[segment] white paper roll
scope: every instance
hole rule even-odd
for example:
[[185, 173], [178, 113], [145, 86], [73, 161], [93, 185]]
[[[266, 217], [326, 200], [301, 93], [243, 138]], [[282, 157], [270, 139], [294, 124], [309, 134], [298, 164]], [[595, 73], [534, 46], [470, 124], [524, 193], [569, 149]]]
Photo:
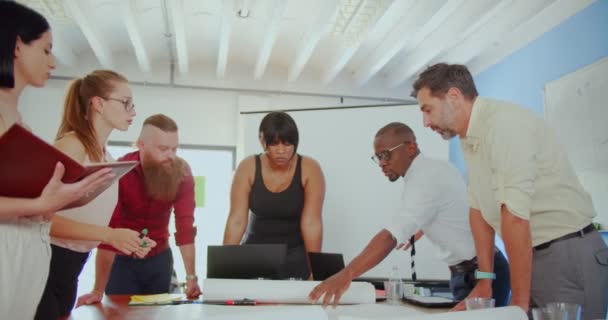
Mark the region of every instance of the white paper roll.
[[379, 319], [388, 320], [486, 320], [490, 319], [495, 320], [527, 320], [528, 318], [524, 311], [520, 307], [511, 306], [509, 307], [493, 308], [469, 311], [455, 312], [448, 312], [436, 314], [420, 315], [413, 316], [410, 314], [405, 314], [398, 316], [389, 316], [381, 318], [377, 316], [361, 316], [363, 317], [348, 315], [338, 315], [338, 320], [375, 320]]
[[[315, 286], [319, 284], [319, 281], [279, 280], [253, 280], [231, 279], [203, 279], [203, 300], [208, 301], [218, 301], [248, 299], [256, 300], [260, 303], [279, 303], [302, 304], [310, 304], [308, 296]], [[362, 282], [353, 282], [340, 299], [340, 304], [371, 304], [375, 303], [375, 289], [370, 283]]]

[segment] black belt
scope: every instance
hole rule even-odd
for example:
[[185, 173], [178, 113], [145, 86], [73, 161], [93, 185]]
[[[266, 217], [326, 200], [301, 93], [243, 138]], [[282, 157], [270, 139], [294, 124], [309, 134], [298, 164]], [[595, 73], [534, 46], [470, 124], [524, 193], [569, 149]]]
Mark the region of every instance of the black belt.
[[553, 243], [564, 240], [577, 237], [583, 237], [584, 235], [592, 232], [595, 231], [595, 227], [591, 224], [589, 224], [589, 225], [578, 231], [570, 233], [542, 244], [535, 246], [534, 249], [536, 251], [543, 250], [549, 248]]
[[[461, 273], [475, 271], [478, 267], [478, 262], [477, 257], [471, 258], [473, 259], [463, 261], [455, 265], [448, 266], [451, 272], [456, 272]], [[496, 247], [494, 247], [494, 254], [498, 253], [499, 249]]]
[[471, 258], [473, 259], [463, 261], [455, 265], [453, 265], [449, 266], [450, 271], [456, 273], [461, 273], [470, 272], [476, 270], [478, 265], [477, 261], [477, 257]]

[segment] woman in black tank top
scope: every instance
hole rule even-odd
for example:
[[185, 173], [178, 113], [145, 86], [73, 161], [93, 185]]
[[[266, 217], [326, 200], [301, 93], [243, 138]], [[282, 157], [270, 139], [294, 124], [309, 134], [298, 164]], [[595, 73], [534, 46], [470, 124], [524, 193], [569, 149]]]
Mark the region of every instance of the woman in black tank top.
[[296, 153], [298, 142], [298, 131], [295, 123], [289, 115], [283, 112], [272, 112], [265, 116], [260, 125], [260, 141], [265, 151], [263, 154], [248, 157], [241, 162], [235, 174], [231, 194], [231, 208], [226, 227], [223, 244], [286, 244], [288, 249], [286, 261], [279, 277], [309, 279], [310, 273], [307, 252], [317, 252], [321, 251], [322, 233], [322, 223], [321, 212], [325, 188], [323, 175], [320, 167], [315, 160]]

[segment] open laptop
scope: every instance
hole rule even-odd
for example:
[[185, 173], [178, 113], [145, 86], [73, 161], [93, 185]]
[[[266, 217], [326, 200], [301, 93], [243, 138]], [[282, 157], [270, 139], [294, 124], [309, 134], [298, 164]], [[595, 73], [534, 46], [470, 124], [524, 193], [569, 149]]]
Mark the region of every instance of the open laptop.
[[314, 280], [322, 281], [330, 277], [338, 272], [344, 268], [345, 266], [342, 254], [334, 253], [329, 253], [309, 252], [308, 254]]
[[242, 245], [224, 245], [216, 246], [212, 245], [208, 246], [207, 255], [207, 278], [242, 279], [279, 279], [280, 271], [283, 264], [286, 258], [287, 248], [287, 244], [246, 244]]

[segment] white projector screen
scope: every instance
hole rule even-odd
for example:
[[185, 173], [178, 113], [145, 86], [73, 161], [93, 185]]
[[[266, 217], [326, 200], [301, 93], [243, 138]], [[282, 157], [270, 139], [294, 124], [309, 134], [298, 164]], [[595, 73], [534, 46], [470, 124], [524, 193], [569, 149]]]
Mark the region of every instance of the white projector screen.
[[[378, 129], [390, 122], [404, 122], [414, 130], [421, 151], [427, 157], [448, 160], [448, 143], [429, 129], [423, 127], [422, 116], [417, 105], [405, 105], [403, 106], [379, 106], [373, 107], [299, 111], [288, 112], [296, 122], [299, 130], [300, 138], [298, 153], [312, 157], [320, 163], [326, 180], [326, 193], [323, 211], [323, 221], [324, 227], [322, 251], [327, 252], [343, 253], [346, 264], [352, 260], [381, 228], [391, 221], [391, 216], [398, 208], [402, 186], [402, 180], [392, 183], [383, 175], [379, 166], [371, 160], [374, 136]], [[449, 279], [449, 273], [447, 266], [437, 258], [437, 250], [424, 238], [416, 247], [417, 253], [415, 259], [418, 279]], [[258, 137], [259, 124], [266, 113], [242, 114], [244, 155], [258, 154], [262, 152]], [[393, 251], [383, 262], [365, 274], [366, 277], [387, 277], [393, 265], [398, 264], [403, 278], [410, 278], [410, 252]]]

